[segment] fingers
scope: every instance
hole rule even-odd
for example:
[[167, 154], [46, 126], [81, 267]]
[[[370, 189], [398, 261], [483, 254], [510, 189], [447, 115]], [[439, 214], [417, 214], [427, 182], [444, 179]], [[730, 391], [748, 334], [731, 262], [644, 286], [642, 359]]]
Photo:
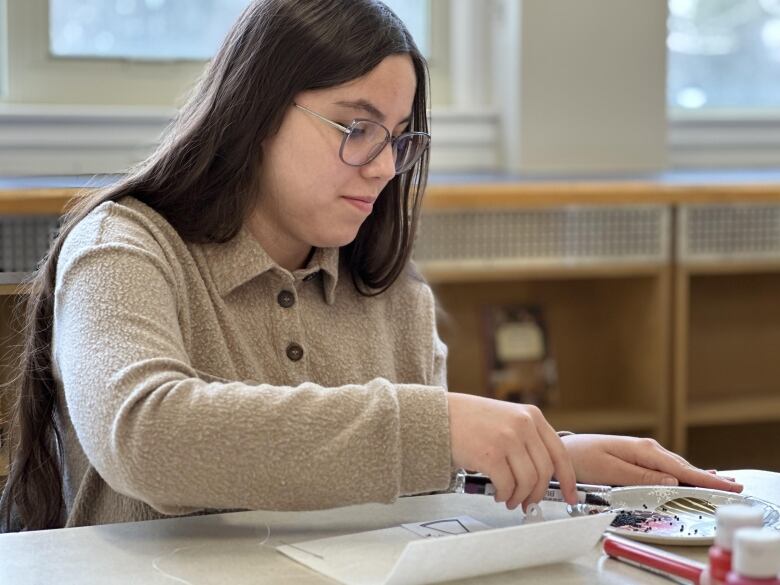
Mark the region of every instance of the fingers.
[[651, 468], [662, 469], [664, 465], [676, 465], [675, 469], [690, 468], [694, 468], [688, 461], [678, 454], [663, 447], [656, 439], [647, 438], [638, 439], [642, 447], [640, 452], [641, 456], [635, 461], [640, 465], [644, 465]]
[[557, 477], [565, 500], [574, 505], [577, 501], [574, 469], [568, 450], [537, 407], [507, 403], [487, 398], [451, 393], [448, 397], [451, 451], [453, 464], [459, 467], [477, 470], [489, 476], [494, 486], [497, 502], [507, 502], [508, 507], [513, 508], [525, 501], [540, 501], [554, 473]]
[[663, 485], [678, 485], [682, 483], [693, 486], [735, 492], [742, 492], [742, 485], [696, 467], [680, 456], [664, 448], [653, 439], [641, 439], [644, 447], [641, 451], [643, 456], [636, 463], [647, 470], [647, 483], [653, 483], [653, 479], [661, 479], [657, 483]]
[[674, 486], [678, 485], [678, 480], [673, 476], [662, 471], [652, 469], [626, 461], [618, 457], [609, 455], [610, 459], [607, 463], [606, 467], [609, 471], [605, 473], [601, 483], [617, 485], [663, 485]]
[[[509, 488], [507, 479], [507, 487], [502, 486], [500, 498], [497, 491], [497, 501], [506, 501], [507, 508], [515, 510], [522, 502], [524, 509], [529, 504], [539, 502], [548, 488], [550, 480], [556, 472], [560, 473], [562, 490], [567, 500], [575, 504], [577, 500], [574, 472], [568, 452], [558, 436], [537, 408], [527, 406], [523, 424], [516, 428], [517, 437], [507, 437], [507, 448], [506, 465], [511, 471], [514, 481], [514, 488], [510, 496], [503, 500]], [[564, 491], [564, 483], [569, 492]]]
[[[697, 470], [697, 468], [682, 457], [674, 452], [665, 448], [659, 444], [659, 446], [664, 453], [667, 454], [676, 460], [686, 469]], [[698, 471], [702, 471], [719, 478], [719, 479], [735, 483], [736, 481], [734, 477], [724, 476], [718, 474], [718, 470], [712, 469], [703, 470], [699, 469]], [[676, 477], [680, 477], [680, 473], [675, 473]], [[687, 483], [684, 479], [680, 483]], [[695, 484], [687, 484], [691, 486]]]
[[502, 462], [486, 471], [495, 489], [495, 501], [499, 503], [509, 501], [517, 489], [517, 472], [513, 470], [507, 461], [503, 460]]
[[[544, 471], [540, 472], [540, 464], [524, 449], [522, 453], [518, 453], [509, 458], [509, 464], [514, 474], [516, 481], [515, 491], [505, 505], [511, 510], [516, 509], [520, 504], [528, 499], [529, 495], [535, 491], [539, 483], [543, 481], [545, 485], [549, 484], [550, 475], [544, 480]], [[547, 462], [547, 468], [550, 470], [552, 466]]]
[[[676, 471], [676, 477], [683, 483], [693, 486], [739, 493], [743, 490], [743, 486], [735, 481], [734, 478], [725, 478], [694, 467], [684, 467]], [[669, 471], [675, 473], [674, 469]]]
[[731, 482], [735, 482], [737, 480], [733, 477], [718, 475], [718, 470], [714, 469], [708, 469], [707, 472], [713, 475], [715, 475], [723, 479]]
[[528, 450], [537, 472], [537, 480], [526, 495], [522, 500], [523, 510], [525, 511], [531, 503], [538, 503], [543, 497], [546, 491], [549, 487], [549, 483], [554, 473], [554, 467], [550, 455], [543, 442], [540, 439], [537, 443], [528, 445]]
[[[542, 441], [551, 461], [553, 474], [560, 484], [560, 488], [566, 502], [574, 506], [578, 502], [576, 490], [576, 476], [573, 464], [570, 456], [562, 440], [537, 409], [541, 421], [539, 425], [540, 435]], [[542, 491], [539, 500], [544, 495]], [[545, 483], [549, 483], [549, 476]]]

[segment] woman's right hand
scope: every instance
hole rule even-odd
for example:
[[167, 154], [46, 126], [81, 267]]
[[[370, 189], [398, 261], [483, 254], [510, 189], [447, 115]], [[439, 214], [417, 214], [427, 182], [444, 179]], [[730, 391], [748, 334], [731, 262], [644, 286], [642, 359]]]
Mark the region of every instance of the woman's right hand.
[[559, 481], [563, 495], [569, 504], [577, 504], [574, 468], [564, 444], [536, 406], [511, 403], [468, 394], [448, 393], [448, 399], [452, 458], [454, 466], [486, 474], [496, 488], [496, 502], [506, 502], [507, 508], [514, 509], [522, 503], [524, 508], [541, 500], [553, 475]]

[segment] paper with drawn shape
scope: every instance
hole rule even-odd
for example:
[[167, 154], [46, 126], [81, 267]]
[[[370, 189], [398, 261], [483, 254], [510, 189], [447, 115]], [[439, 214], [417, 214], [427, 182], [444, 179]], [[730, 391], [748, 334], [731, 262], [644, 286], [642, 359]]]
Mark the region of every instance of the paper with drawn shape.
[[[346, 585], [420, 585], [447, 581], [571, 560], [589, 551], [594, 547], [613, 518], [612, 514], [598, 514], [589, 516], [556, 520], [492, 529], [483, 529], [438, 537], [427, 537], [403, 526], [277, 546], [280, 552], [314, 570]], [[428, 524], [428, 530], [438, 521], [431, 521], [412, 525]]]
[[449, 536], [490, 529], [488, 525], [468, 516], [460, 516], [458, 517], [448, 518], [419, 523], [401, 524], [402, 527], [424, 538]]

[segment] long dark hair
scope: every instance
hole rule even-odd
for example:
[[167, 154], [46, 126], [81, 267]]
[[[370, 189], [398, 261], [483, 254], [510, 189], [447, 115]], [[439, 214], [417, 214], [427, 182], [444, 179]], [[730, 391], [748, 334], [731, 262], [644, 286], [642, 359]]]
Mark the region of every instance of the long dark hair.
[[[400, 19], [377, 0], [255, 0], [241, 15], [154, 153], [130, 173], [109, 187], [80, 198], [65, 216], [61, 232], [34, 277], [26, 303], [24, 339], [20, 373], [14, 388], [19, 391], [12, 417], [13, 457], [0, 511], [0, 532], [15, 529], [35, 530], [62, 526], [64, 511], [62, 476], [63, 444], [55, 418], [57, 393], [53, 375], [51, 351], [54, 291], [58, 258], [63, 242], [73, 227], [100, 204], [132, 195], [162, 214], [185, 240], [193, 242], [226, 242], [238, 233], [252, 206], [262, 159], [262, 142], [279, 128], [286, 109], [300, 91], [336, 86], [365, 75], [390, 54], [409, 54], [418, 79], [409, 130], [427, 131], [428, 76], [426, 63]], [[390, 181], [353, 242], [342, 248], [341, 255], [359, 292], [375, 296], [388, 288], [408, 266], [428, 168], [427, 152], [414, 168]]]

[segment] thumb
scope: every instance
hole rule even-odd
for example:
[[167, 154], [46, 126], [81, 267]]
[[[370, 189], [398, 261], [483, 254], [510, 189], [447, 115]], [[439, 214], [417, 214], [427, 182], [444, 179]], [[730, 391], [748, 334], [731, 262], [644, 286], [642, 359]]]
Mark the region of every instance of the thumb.
[[675, 486], [679, 486], [679, 481], [675, 478], [669, 475], [660, 472], [649, 470], [644, 470], [644, 480], [642, 483], [645, 485], [654, 485]]

